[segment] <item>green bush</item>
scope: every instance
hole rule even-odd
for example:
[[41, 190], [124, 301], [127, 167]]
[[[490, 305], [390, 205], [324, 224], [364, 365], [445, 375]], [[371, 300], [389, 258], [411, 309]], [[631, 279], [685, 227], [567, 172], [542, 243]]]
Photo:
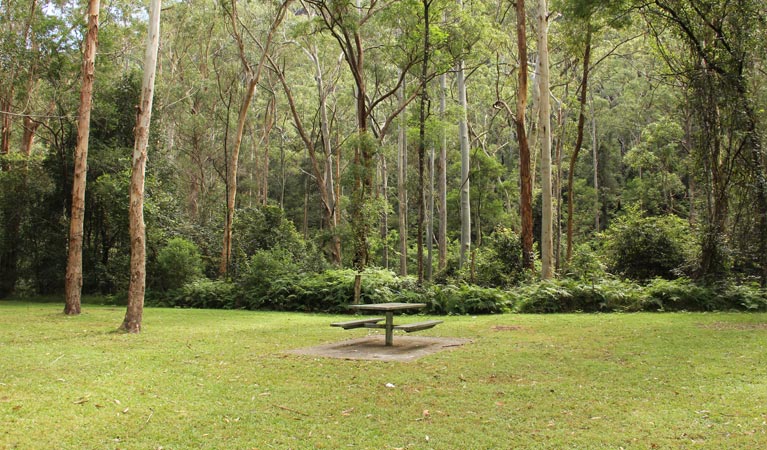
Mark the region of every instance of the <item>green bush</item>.
[[166, 306], [188, 308], [231, 309], [239, 308], [238, 300], [240, 294], [237, 288], [233, 283], [224, 281], [216, 280], [202, 279], [186, 284], [182, 288], [169, 292], [159, 304]]
[[641, 296], [641, 287], [632, 282], [609, 279], [602, 280], [598, 283], [569, 279], [541, 281], [537, 283], [519, 287], [512, 292], [516, 296], [515, 311], [522, 313], [550, 313], [636, 311], [642, 309]]
[[[466, 264], [458, 273], [460, 279], [465, 282], [470, 282], [479, 286], [486, 287], [506, 288], [517, 284], [524, 279], [525, 273], [523, 266], [521, 241], [519, 236], [510, 229], [503, 227], [497, 227], [485, 240], [482, 246], [476, 249], [473, 255], [473, 264]], [[473, 265], [473, 278], [471, 273]]]
[[157, 263], [156, 283], [152, 283], [158, 286], [164, 291], [178, 289], [186, 284], [203, 277], [203, 261], [197, 248], [194, 243], [180, 237], [176, 237], [169, 240], [166, 246], [158, 252]]
[[430, 288], [426, 296], [428, 307], [428, 312], [435, 314], [463, 315], [468, 314], [496, 314], [510, 311], [513, 300], [508, 292], [495, 288], [486, 288], [473, 285], [463, 284], [459, 286], [451, 285], [435, 285]]
[[282, 248], [267, 250], [258, 250], [249, 260], [244, 271], [238, 280], [238, 284], [244, 293], [243, 306], [249, 309], [258, 309], [269, 302], [269, 294], [274, 283], [281, 280], [293, 283], [297, 282], [297, 278], [302, 271], [294, 255]]
[[608, 230], [603, 233], [605, 255], [611, 272], [635, 280], [649, 280], [656, 277], [671, 279], [678, 277], [682, 272], [689, 272], [689, 267], [695, 253], [695, 239], [688, 223], [673, 215], [658, 217], [642, 217], [638, 210], [630, 210], [628, 214], [614, 222]]

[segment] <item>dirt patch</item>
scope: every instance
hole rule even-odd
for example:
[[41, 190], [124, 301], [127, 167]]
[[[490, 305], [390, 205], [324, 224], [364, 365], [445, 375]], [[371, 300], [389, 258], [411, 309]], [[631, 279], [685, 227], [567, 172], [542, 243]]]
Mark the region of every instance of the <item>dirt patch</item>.
[[472, 341], [468, 339], [412, 336], [394, 336], [393, 346], [387, 347], [383, 336], [369, 336], [361, 338], [348, 340], [312, 347], [293, 350], [286, 352], [292, 354], [326, 357], [353, 360], [367, 360], [407, 362], [415, 360], [421, 357], [449, 349], [459, 347]]
[[497, 332], [504, 331], [518, 331], [523, 330], [523, 327], [519, 326], [509, 325], [495, 325], [491, 327], [492, 330]]

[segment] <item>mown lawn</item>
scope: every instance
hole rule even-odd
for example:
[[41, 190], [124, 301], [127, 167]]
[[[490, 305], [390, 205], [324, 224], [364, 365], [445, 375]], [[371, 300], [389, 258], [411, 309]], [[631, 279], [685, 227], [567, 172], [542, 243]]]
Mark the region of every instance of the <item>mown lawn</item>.
[[123, 308], [85, 305], [81, 317], [64, 317], [58, 304], [1, 302], [0, 317], [0, 448], [116, 448], [135, 449], [224, 448], [242, 449], [363, 448], [377, 449], [604, 448], [767, 448], [767, 314], [710, 313], [706, 314], [515, 315], [444, 318], [445, 324], [419, 334], [471, 338], [474, 343], [407, 363], [349, 361], [289, 355], [284, 351], [365, 335], [367, 330], [346, 331], [327, 326], [339, 316], [237, 311], [146, 309], [142, 335], [115, 334], [124, 314]]

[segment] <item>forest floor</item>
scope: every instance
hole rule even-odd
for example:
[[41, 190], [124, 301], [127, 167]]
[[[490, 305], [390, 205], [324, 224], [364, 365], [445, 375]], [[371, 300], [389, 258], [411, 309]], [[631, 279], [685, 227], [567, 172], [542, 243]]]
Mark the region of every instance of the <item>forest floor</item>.
[[317, 314], [148, 308], [144, 313], [144, 330], [139, 336], [116, 333], [125, 312], [120, 307], [85, 305], [81, 316], [65, 317], [60, 305], [0, 301], [0, 448], [99, 448], [141, 449], [218, 448], [298, 449], [309, 448], [412, 449], [569, 448], [767, 448], [767, 314], [725, 313], [672, 313], [468, 316], [439, 318], [446, 322], [417, 335], [466, 339], [472, 342], [406, 362], [352, 360], [293, 354], [293, 350], [367, 336], [368, 330], [342, 330], [328, 326], [343, 317]]

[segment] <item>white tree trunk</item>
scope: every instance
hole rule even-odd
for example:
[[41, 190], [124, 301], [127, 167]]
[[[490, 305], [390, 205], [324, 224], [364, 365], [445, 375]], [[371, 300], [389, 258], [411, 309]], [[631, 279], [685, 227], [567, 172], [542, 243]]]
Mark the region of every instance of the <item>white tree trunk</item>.
[[[397, 180], [398, 196], [399, 246], [400, 257], [399, 272], [400, 276], [406, 276], [408, 272], [407, 263], [408, 237], [408, 216], [407, 212], [408, 208], [407, 191], [407, 132], [406, 109], [403, 109], [399, 121], [398, 154], [398, 176]], [[406, 84], [404, 80], [401, 88], [400, 101], [405, 98]]]
[[541, 243], [542, 279], [548, 279], [553, 277], [553, 219], [551, 149], [551, 133], [549, 79], [548, 30], [548, 9], [546, 0], [539, 0], [537, 17], [538, 21], [537, 31], [539, 59], [538, 70], [539, 101], [540, 105], [539, 114], [539, 121], [541, 152], [541, 179], [542, 201], [542, 222]]
[[439, 157], [437, 163], [438, 193], [439, 200], [438, 213], [439, 211], [438, 245], [439, 261], [438, 266], [440, 270], [446, 268], [447, 250], [447, 180], [446, 174], [447, 156], [447, 134], [445, 131], [444, 121], [446, 113], [446, 94], [447, 90], [446, 81], [447, 76], [443, 73], [440, 77], [440, 118], [443, 122], [441, 129], [442, 139]]
[[470, 189], [469, 179], [470, 171], [470, 154], [468, 130], [467, 105], [466, 89], [464, 75], [464, 65], [463, 61], [459, 61], [456, 72], [459, 102], [461, 109], [459, 123], [459, 135], [461, 158], [460, 212], [461, 226], [460, 265], [462, 267], [467, 262], [471, 252], [471, 222]]
[[80, 107], [78, 119], [77, 138], [74, 156], [74, 169], [68, 255], [65, 282], [65, 314], [72, 315], [81, 314], [82, 264], [83, 226], [84, 219], [87, 160], [93, 87], [95, 71], [95, 62], [99, 21], [100, 0], [90, 0], [88, 4], [88, 29], [85, 39], [85, 46], [82, 69], [82, 84], [80, 96]]
[[146, 267], [146, 236], [143, 212], [145, 176], [148, 143], [160, 33], [160, 18], [161, 4], [160, 0], [151, 0], [149, 10], [149, 19], [144, 62], [144, 72], [135, 130], [135, 139], [132, 160], [130, 191], [129, 222], [131, 243], [130, 266], [130, 279], [128, 293], [128, 304], [126, 314], [120, 329], [132, 333], [137, 333], [141, 331], [145, 290]]

